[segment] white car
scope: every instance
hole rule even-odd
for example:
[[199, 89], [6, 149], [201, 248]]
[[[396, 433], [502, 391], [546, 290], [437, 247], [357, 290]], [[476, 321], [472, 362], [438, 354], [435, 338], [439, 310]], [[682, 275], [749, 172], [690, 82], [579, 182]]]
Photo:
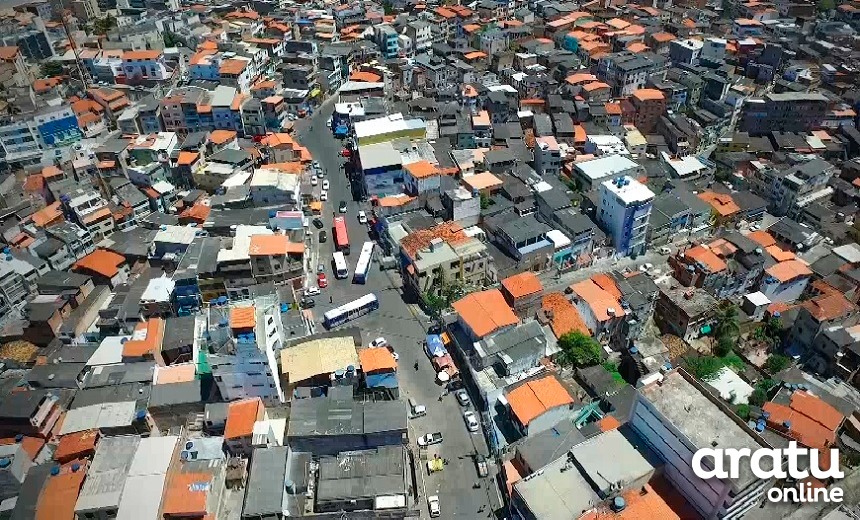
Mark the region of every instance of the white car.
[[433, 518], [441, 516], [440, 502], [438, 495], [432, 495], [427, 498], [430, 517]]
[[320, 194], [320, 200], [323, 201], [327, 201], [328, 197], [328, 194], [326, 189], [323, 189]]
[[313, 175], [311, 179], [311, 185], [314, 186], [318, 185], [318, 177], [315, 175]]
[[329, 181], [327, 180], [323, 180], [322, 183], [322, 189], [324, 190], [328, 190], [329, 188]]
[[387, 340], [383, 337], [378, 337], [370, 342], [371, 347], [381, 347], [388, 346], [388, 344]]
[[358, 216], [359, 223], [364, 224], [368, 223], [367, 222], [367, 217], [365, 212], [363, 211], [359, 211]]
[[455, 393], [456, 398], [459, 404], [464, 407], [468, 406], [470, 403], [470, 398], [465, 390], [461, 389]]
[[312, 286], [305, 289], [304, 294], [307, 297], [319, 295], [321, 292], [318, 286]]
[[478, 432], [480, 428], [480, 425], [475, 412], [470, 411], [466, 411], [463, 415], [465, 421], [469, 432]]

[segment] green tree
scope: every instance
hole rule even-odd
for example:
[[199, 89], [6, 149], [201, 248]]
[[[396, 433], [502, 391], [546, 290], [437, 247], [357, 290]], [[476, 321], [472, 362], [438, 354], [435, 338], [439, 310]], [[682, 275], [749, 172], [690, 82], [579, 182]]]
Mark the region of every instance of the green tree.
[[584, 367], [596, 365], [600, 361], [601, 355], [601, 346], [595, 339], [590, 336], [577, 331], [564, 334], [558, 339], [558, 345], [561, 350], [560, 356], [560, 360], [563, 365], [572, 365], [578, 367]]
[[163, 33], [163, 40], [165, 47], [175, 47], [182, 43], [178, 38], [176, 34], [166, 29]]
[[481, 193], [480, 196], [480, 206], [481, 210], [485, 210], [491, 205], [491, 201], [488, 196], [484, 195], [486, 194]]
[[703, 381], [710, 381], [717, 377], [718, 373], [725, 366], [722, 360], [713, 356], [702, 356], [700, 357], [690, 357], [685, 359], [687, 367], [692, 375]]
[[736, 305], [730, 302], [724, 302], [719, 308], [715, 317], [717, 322], [715, 328], [715, 337], [719, 340], [720, 338], [727, 337], [736, 341], [740, 334], [740, 328], [738, 316], [738, 309]]
[[722, 358], [728, 355], [732, 350], [734, 345], [734, 341], [730, 338], [726, 336], [722, 336], [717, 340], [716, 344], [713, 349], [713, 353], [718, 357]]
[[105, 34], [111, 29], [117, 26], [117, 22], [116, 18], [111, 15], [109, 15], [104, 18], [100, 18], [96, 20], [93, 24], [93, 29], [96, 34]]
[[767, 393], [761, 387], [756, 387], [753, 391], [748, 400], [749, 404], [751, 405], [760, 407], [766, 402], [768, 401]]
[[836, 8], [835, 0], [819, 0], [817, 4], [817, 9], [822, 12], [830, 11]]
[[765, 332], [767, 336], [774, 340], [779, 340], [783, 330], [783, 326], [781, 318], [777, 317], [771, 317], [768, 321], [765, 327]]
[[750, 416], [750, 408], [748, 404], [738, 404], [735, 409], [736, 414], [743, 420], [748, 420]]
[[384, 3], [383, 1], [383, 6], [384, 14], [387, 15], [393, 15], [397, 14], [397, 13], [393, 6], [390, 2], [386, 1]]
[[425, 306], [433, 319], [438, 319], [441, 317], [441, 313], [447, 308], [447, 304], [444, 298], [430, 291], [426, 291], [422, 296]]
[[773, 374], [780, 372], [786, 368], [791, 364], [791, 360], [786, 356], [779, 354], [773, 354], [765, 361], [764, 367], [768, 373]]
[[40, 70], [42, 77], [53, 77], [61, 75], [64, 73], [64, 69], [62, 63], [55, 61], [47, 61], [41, 65]]

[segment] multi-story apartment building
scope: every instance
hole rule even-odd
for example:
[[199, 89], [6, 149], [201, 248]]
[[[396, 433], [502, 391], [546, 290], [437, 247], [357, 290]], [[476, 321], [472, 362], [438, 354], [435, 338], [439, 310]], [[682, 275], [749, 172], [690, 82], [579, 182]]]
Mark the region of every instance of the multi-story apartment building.
[[166, 67], [163, 52], [158, 50], [139, 50], [125, 52], [122, 57], [122, 67], [124, 78], [117, 78], [118, 80], [123, 79], [126, 84], [136, 84], [145, 81], [163, 81], [169, 79], [174, 71]]
[[753, 135], [762, 135], [773, 131], [790, 132], [806, 132], [820, 128], [829, 104], [828, 98], [819, 93], [788, 92], [786, 93], [768, 93], [762, 98], [755, 98], [747, 99], [744, 103], [740, 120], [739, 130], [747, 132]]
[[31, 75], [24, 61], [24, 57], [17, 46], [9, 46], [5, 47], [0, 47], [0, 83], [3, 87], [8, 88], [15, 86], [28, 86], [31, 82]]
[[412, 41], [412, 49], [415, 54], [420, 54], [426, 52], [431, 46], [433, 42], [431, 27], [430, 23], [424, 20], [416, 20], [408, 23], [405, 29], [405, 33]]
[[605, 55], [598, 61], [596, 75], [600, 80], [610, 85], [613, 96], [620, 97], [628, 96], [638, 89], [645, 87], [649, 78], [656, 76], [661, 78], [665, 75], [666, 67], [666, 58], [656, 54], [645, 52], [637, 54], [627, 51]]
[[53, 107], [44, 107], [34, 113], [14, 117], [11, 122], [0, 126], [0, 160], [11, 170], [31, 166], [47, 166], [59, 161], [70, 160], [74, 143], [79, 142], [82, 136], [75, 113], [69, 105]]
[[415, 294], [420, 295], [427, 293], [439, 295], [445, 284], [459, 282], [468, 287], [478, 288], [491, 278], [491, 260], [486, 247], [481, 241], [468, 235], [457, 222], [445, 222], [432, 228], [413, 232], [405, 236], [400, 242], [400, 249], [406, 263], [402, 273], [405, 285]]
[[770, 165], [755, 165], [749, 177], [749, 185], [752, 191], [768, 201], [770, 211], [777, 216], [788, 216], [792, 218], [797, 218], [805, 206], [832, 193], [832, 188], [828, 187], [828, 182], [836, 172], [836, 168], [830, 163], [819, 158], [815, 158], [798, 164], [786, 170], [781, 170]]
[[275, 234], [271, 235], [259, 235], [251, 237], [249, 252], [253, 276], [258, 283], [272, 282], [277, 283], [283, 283], [291, 279], [301, 276], [303, 264], [304, 244], [291, 242], [287, 236], [282, 234]]
[[554, 136], [544, 136], [535, 138], [534, 159], [535, 169], [539, 175], [555, 178], [559, 175], [562, 162], [561, 150], [557, 141]]
[[633, 123], [640, 132], [645, 133], [651, 133], [656, 126], [658, 121], [666, 110], [666, 97], [660, 90], [644, 88], [634, 91], [629, 99], [635, 110], [633, 118]]
[[652, 191], [635, 179], [626, 176], [605, 181], [600, 185], [599, 192], [600, 205], [597, 209], [597, 216], [600, 226], [612, 237], [612, 241], [617, 253], [622, 255], [641, 254], [645, 253], [647, 233], [654, 196]]

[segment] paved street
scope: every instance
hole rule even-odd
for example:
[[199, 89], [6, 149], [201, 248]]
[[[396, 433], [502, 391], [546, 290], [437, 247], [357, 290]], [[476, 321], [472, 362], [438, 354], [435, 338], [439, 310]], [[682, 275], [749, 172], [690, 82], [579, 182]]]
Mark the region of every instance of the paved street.
[[[421, 320], [422, 314], [413, 306], [405, 304], [397, 287], [396, 279], [399, 275], [393, 271], [380, 271], [377, 263], [372, 264], [366, 285], [352, 284], [352, 273], [363, 243], [369, 240], [367, 227], [358, 223], [359, 202], [353, 201], [348, 181], [340, 165], [344, 161], [339, 155], [341, 143], [333, 137], [325, 122], [333, 110], [333, 103], [329, 101], [317, 110], [312, 119], [298, 121], [296, 134], [299, 142], [308, 148], [313, 156], [328, 173], [324, 178], [330, 181], [329, 199], [323, 206], [322, 219], [329, 236], [325, 244], [317, 244], [319, 230], [313, 228], [319, 261], [325, 265], [329, 285], [316, 299], [317, 305], [313, 310], [320, 331], [322, 315], [327, 310], [372, 292], [379, 298], [380, 306], [378, 310], [351, 322], [346, 326], [360, 326], [365, 342], [383, 335], [399, 354], [401, 395], [404, 400], [410, 397], [427, 407], [427, 416], [410, 421], [410, 443], [417, 456], [417, 437], [429, 432], [442, 431], [444, 442], [429, 449], [430, 456], [436, 453], [450, 461], [445, 471], [427, 476], [426, 465], [418, 469], [422, 517], [428, 517], [426, 495], [439, 494], [444, 518], [477, 518], [490, 516], [486, 513], [477, 514], [478, 509], [488, 504], [489, 493], [497, 493], [486, 485], [495, 481], [487, 478], [480, 489], [473, 488], [477, 475], [472, 455], [476, 450], [483, 455], [488, 454], [483, 434], [470, 434], [466, 429], [461, 409], [453, 395], [447, 395], [440, 402], [441, 387], [435, 383], [435, 374], [423, 350], [427, 324]], [[330, 267], [335, 238], [332, 233], [332, 214], [342, 199], [348, 202], [347, 222], [352, 252], [347, 258], [351, 273], [347, 279], [335, 280]], [[417, 371], [412, 367], [416, 360], [420, 364]]]

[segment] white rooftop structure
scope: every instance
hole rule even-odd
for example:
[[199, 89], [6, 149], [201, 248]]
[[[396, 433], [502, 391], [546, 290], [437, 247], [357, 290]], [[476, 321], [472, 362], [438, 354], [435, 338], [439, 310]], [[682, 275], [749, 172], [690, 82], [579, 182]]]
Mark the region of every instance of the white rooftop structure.
[[122, 355], [124, 344], [131, 336], [108, 336], [102, 340], [95, 352], [91, 355], [86, 364], [88, 366], [98, 366], [122, 363]]
[[645, 202], [653, 199], [655, 195], [649, 188], [637, 180], [628, 176], [624, 178], [624, 182], [616, 182], [616, 178], [602, 182], [602, 187], [614, 194], [626, 205], [641, 202]]
[[718, 373], [716, 378], [708, 381], [709, 385], [718, 391], [722, 399], [733, 404], [747, 404], [750, 396], [753, 392], [754, 388], [743, 380], [736, 372], [724, 366]]
[[494, 92], [501, 91], [513, 94], [518, 94], [517, 90], [512, 86], [507, 84], [499, 84], [497, 85], [487, 86], [487, 88], [490, 92]]
[[165, 194], [170, 193], [175, 190], [175, 186], [170, 183], [166, 181], [156, 181], [152, 186], [153, 189], [161, 195]]
[[629, 155], [630, 153], [622, 139], [614, 135], [588, 135], [586, 140], [585, 147], [586, 153], [592, 153], [598, 155]]
[[150, 280], [144, 292], [140, 298], [141, 303], [168, 302], [170, 301], [171, 295], [175, 286], [175, 282], [171, 278], [166, 276], [158, 277]]
[[249, 250], [250, 246], [251, 236], [256, 235], [272, 235], [273, 231], [264, 226], [258, 226], [238, 225], [235, 231], [232, 247], [228, 249], [222, 249], [218, 252], [217, 259], [217, 263], [250, 260]]
[[183, 226], [162, 225], [154, 238], [155, 243], [183, 244], [188, 245], [194, 240], [196, 231], [194, 228]]
[[[230, 174], [235, 170], [231, 167], [224, 167], [230, 176], [221, 183], [221, 185], [224, 189], [246, 185], [253, 174], [251, 171], [243, 170], [231, 175]], [[211, 163], [207, 167], [215, 166], [215, 164]]]
[[755, 307], [760, 307], [770, 305], [772, 302], [766, 295], [759, 291], [757, 291], [752, 293], [745, 295], [745, 298], [751, 302]]
[[853, 243], [833, 248], [832, 252], [847, 262], [852, 263], [860, 263], [860, 244]]
[[547, 239], [551, 241], [554, 245], [554, 249], [559, 249], [567, 246], [571, 244], [571, 241], [562, 231], [553, 229], [547, 232], [546, 235]]
[[100, 440], [93, 460], [87, 471], [87, 475], [74, 509], [78, 518], [91, 518], [99, 516], [96, 511], [117, 509], [128, 477], [128, 470], [134, 458], [140, 442], [140, 437], [135, 435], [106, 437]]
[[694, 156], [687, 156], [680, 158], [674, 158], [666, 152], [660, 152], [663, 160], [675, 173], [677, 177], [682, 178], [696, 174], [706, 169], [706, 166]]
[[301, 182], [300, 175], [286, 173], [276, 170], [267, 168], [255, 169], [250, 184], [251, 187], [273, 187], [282, 191], [294, 193], [298, 190]]
[[621, 155], [608, 155], [606, 156], [575, 164], [576, 169], [593, 182], [602, 180], [608, 177], [621, 175], [638, 169], [639, 165], [628, 158]]
[[405, 119], [401, 113], [397, 113], [386, 116], [357, 122], [354, 125], [354, 133], [359, 142], [363, 139], [374, 136], [413, 130], [422, 130], [426, 132], [426, 125], [422, 119]]
[[87, 430], [105, 428], [115, 428], [129, 426], [134, 422], [136, 407], [136, 401], [123, 401], [125, 402], [102, 403], [69, 410], [66, 414], [60, 433], [62, 435]]
[[399, 165], [403, 163], [401, 154], [393, 145], [390, 141], [374, 144], [359, 146], [359, 155], [362, 168], [365, 170], [390, 166]]

